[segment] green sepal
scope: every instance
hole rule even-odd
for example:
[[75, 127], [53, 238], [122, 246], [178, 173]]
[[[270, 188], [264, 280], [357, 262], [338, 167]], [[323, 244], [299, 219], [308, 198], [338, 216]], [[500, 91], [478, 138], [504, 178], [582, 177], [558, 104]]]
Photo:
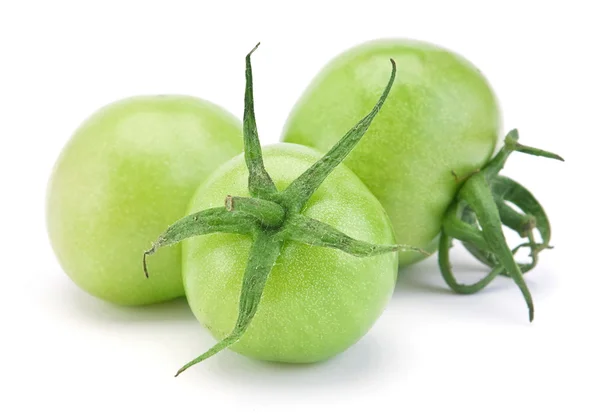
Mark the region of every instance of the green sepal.
[[260, 144], [255, 117], [253, 93], [253, 86], [251, 60], [251, 56], [261, 43], [259, 43], [246, 55], [246, 68], [245, 73], [246, 81], [243, 122], [244, 152], [245, 160], [249, 171], [248, 186], [250, 195], [259, 198], [269, 198], [276, 194], [277, 190], [275, 185], [265, 168], [262, 156], [262, 150]]
[[390, 92], [395, 79], [396, 71], [396, 65], [393, 59], [390, 59], [392, 66], [392, 70], [390, 78], [383, 92], [371, 112], [367, 115], [352, 128], [318, 161], [314, 164], [288, 186], [282, 195], [283, 200], [290, 206], [298, 210], [302, 208], [317, 189], [330, 173], [339, 165], [358, 143], [367, 131], [373, 120], [383, 105]]
[[515, 282], [521, 291], [528, 307], [529, 315], [529, 320], [533, 322], [534, 314], [534, 308], [531, 295], [520, 269], [514, 258], [511, 250], [508, 246], [502, 230], [502, 223], [500, 217], [491, 188], [483, 173], [477, 173], [468, 180], [459, 191], [459, 198], [465, 201], [473, 210], [481, 227], [483, 236], [490, 251], [494, 253], [500, 263]]
[[225, 233], [251, 234], [257, 229], [257, 223], [255, 219], [243, 213], [234, 212], [230, 212], [224, 208], [213, 208], [201, 211], [187, 216], [179, 220], [172, 225], [163, 233], [159, 237], [149, 250], [145, 251], [143, 255], [143, 267], [146, 277], [149, 277], [147, 266], [147, 256], [154, 254], [161, 247], [174, 245], [185, 239], [195, 236], [220, 232]]
[[283, 240], [289, 240], [298, 242], [313, 246], [327, 247], [339, 250], [357, 257], [368, 257], [401, 250], [419, 251], [428, 254], [423, 250], [412, 246], [402, 245], [382, 245], [374, 244], [354, 239], [329, 225], [301, 214], [296, 214], [287, 220], [284, 228], [278, 233], [278, 237]]
[[488, 162], [483, 170], [487, 179], [490, 180], [498, 174], [503, 168], [508, 158], [514, 150], [526, 154], [563, 161], [565, 160], [557, 154], [540, 149], [527, 146], [518, 142], [519, 136], [517, 129], [513, 129], [505, 136], [504, 145], [492, 160]]
[[[464, 242], [469, 243], [484, 251], [490, 251], [488, 244], [480, 229], [477, 227], [476, 223], [469, 219], [468, 223], [464, 218], [464, 213], [467, 209], [467, 205], [463, 202], [455, 202], [448, 210], [443, 220], [442, 228], [445, 233], [450, 236]], [[474, 216], [472, 220], [477, 220]]]
[[467, 285], [459, 283], [453, 274], [449, 255], [452, 244], [453, 237], [442, 231], [440, 235], [438, 254], [438, 264], [443, 278], [448, 286], [457, 293], [462, 294], [472, 294], [477, 292], [489, 285], [494, 278], [504, 269], [502, 265], [497, 266], [482, 279], [472, 284]]
[[[542, 206], [532, 194], [520, 184], [509, 178], [502, 176], [497, 176], [491, 183], [492, 189], [502, 222], [505, 226], [516, 232], [528, 240], [513, 249], [513, 253], [521, 247], [529, 247], [531, 260], [529, 263], [519, 264], [522, 273], [528, 272], [537, 265], [540, 252], [550, 248], [551, 228], [549, 220]], [[491, 267], [496, 267], [498, 260], [495, 255], [480, 246], [464, 240], [463, 244], [468, 251], [481, 262]], [[465, 206], [462, 216], [462, 220], [476, 228], [477, 218], [471, 209]], [[542, 240], [541, 244], [537, 242], [533, 234], [534, 229], [538, 231]], [[510, 202], [523, 212], [517, 212], [505, 202]], [[499, 274], [507, 276], [507, 272], [503, 269]], [[459, 237], [449, 233], [456, 238], [463, 240]]]
[[[491, 182], [492, 191], [495, 197], [504, 201], [510, 202], [519, 208], [524, 214], [533, 216], [535, 219], [535, 226], [530, 226], [538, 230], [542, 239], [542, 245], [548, 247], [551, 239], [551, 227], [549, 219], [542, 206], [530, 191], [515, 181], [507, 177], [501, 176], [497, 176]], [[527, 234], [523, 234], [526, 230], [520, 229], [519, 234], [524, 237]]]
[[251, 248], [243, 279], [239, 302], [238, 315], [234, 328], [230, 334], [206, 352], [188, 363], [178, 370], [176, 377], [181, 373], [190, 367], [214, 355], [235, 343], [241, 338], [248, 328], [257, 311], [264, 289], [265, 285], [270, 273], [274, 266], [281, 251], [283, 244], [281, 240], [275, 239], [274, 234], [269, 232], [258, 231], [254, 238], [254, 242]]

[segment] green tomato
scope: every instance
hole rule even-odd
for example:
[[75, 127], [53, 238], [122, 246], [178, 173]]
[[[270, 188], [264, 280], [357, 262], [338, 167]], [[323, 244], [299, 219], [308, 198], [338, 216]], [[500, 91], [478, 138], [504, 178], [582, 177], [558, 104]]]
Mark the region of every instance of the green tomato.
[[[501, 115], [497, 99], [488, 82], [478, 69], [464, 58], [448, 50], [423, 42], [390, 39], [373, 41], [349, 49], [329, 62], [315, 78], [293, 109], [286, 124], [282, 138], [284, 142], [299, 143], [325, 152], [368, 110], [380, 93], [380, 87], [388, 75], [387, 59], [391, 57], [396, 61], [398, 69], [397, 80], [384, 107], [361, 142], [345, 161], [380, 201], [390, 216], [398, 241], [434, 251], [445, 213], [455, 196], [460, 185], [453, 173], [462, 178], [483, 167], [493, 154], [501, 131]], [[400, 264], [405, 265], [424, 258], [421, 253], [407, 252], [400, 255]]]
[[[230, 348], [238, 353], [257, 359], [298, 363], [320, 361], [343, 351], [363, 336], [381, 314], [392, 294], [397, 275], [397, 252], [361, 258], [334, 249], [312, 246], [301, 243], [286, 242], [266, 283], [257, 313], [245, 334]], [[232, 332], [236, 323], [243, 276], [252, 242], [252, 237], [236, 234], [212, 234], [194, 237], [183, 242], [183, 278], [188, 301], [196, 317], [218, 339], [223, 339]], [[361, 181], [347, 168], [340, 164], [327, 178], [304, 207], [302, 214], [325, 223], [356, 239], [379, 244], [394, 244], [395, 240], [389, 218], [378, 201]], [[221, 206], [226, 195], [248, 196], [248, 172], [242, 155], [221, 166], [196, 192], [191, 201], [188, 214]], [[302, 145], [278, 144], [264, 148], [264, 164], [278, 190], [282, 191], [323, 155]]]
[[183, 273], [186, 296], [195, 316], [220, 340], [214, 346], [178, 370], [177, 375], [229, 347], [242, 354], [259, 359], [295, 363], [314, 362], [328, 358], [348, 348], [365, 334], [382, 312], [393, 291], [398, 267], [397, 250], [423, 251], [412, 247], [396, 244], [390, 220], [379, 202], [359, 179], [341, 163], [361, 139], [384, 104], [395, 79], [396, 67], [392, 59], [389, 79], [370, 112], [365, 116], [324, 155], [304, 146], [280, 144], [265, 149], [264, 156], [260, 145], [254, 113], [251, 58], [258, 45], [246, 57], [246, 84], [243, 129], [245, 152], [219, 168], [195, 194], [190, 203], [188, 214], [168, 227], [144, 254], [144, 269], [148, 276], [147, 257], [166, 247], [183, 241]]
[[74, 282], [92, 295], [117, 304], [136, 305], [159, 302], [181, 296], [184, 292], [181, 277], [181, 250], [178, 246], [166, 250], [155, 258], [153, 281], [146, 280], [141, 269], [140, 255], [165, 226], [184, 215], [191, 195], [216, 167], [241, 152], [243, 147], [240, 122], [225, 110], [209, 102], [188, 96], [142, 96], [118, 101], [99, 110], [80, 126], [60, 155], [50, 179], [47, 195], [47, 225], [51, 244], [63, 269]]

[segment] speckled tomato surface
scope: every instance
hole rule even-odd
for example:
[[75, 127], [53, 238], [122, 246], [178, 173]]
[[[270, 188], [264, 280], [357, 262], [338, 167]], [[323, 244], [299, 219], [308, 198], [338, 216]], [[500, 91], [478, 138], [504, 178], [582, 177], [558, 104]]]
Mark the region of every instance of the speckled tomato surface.
[[[392, 294], [397, 274], [398, 252], [361, 258], [333, 249], [288, 242], [284, 247], [268, 279], [256, 314], [247, 331], [230, 349], [247, 356], [265, 360], [300, 363], [323, 360], [343, 351], [361, 338], [381, 314]], [[242, 282], [252, 241], [248, 236], [220, 233], [194, 237], [183, 242], [183, 275], [187, 298], [196, 317], [219, 340], [230, 334], [236, 322]], [[362, 182], [347, 168], [341, 165], [327, 178], [312, 197], [303, 211], [305, 215], [326, 223], [354, 238], [377, 244], [393, 244], [395, 240], [389, 219], [382, 206]], [[222, 206], [225, 195], [248, 196], [248, 171], [241, 154], [219, 168], [195, 193], [188, 210], [189, 214], [209, 208]], [[321, 157], [320, 153], [303, 146], [290, 144], [278, 144], [263, 148], [265, 166], [279, 190], [283, 189]]]
[[[282, 138], [284, 142], [299, 143], [325, 152], [368, 111], [380, 93], [381, 86], [388, 77], [390, 57], [398, 64], [396, 81], [385, 105], [360, 143], [344, 162], [365, 184], [379, 200], [390, 216], [398, 242], [435, 251], [436, 238], [440, 232], [443, 215], [460, 187], [451, 172], [464, 176], [483, 166], [493, 153], [501, 133], [501, 115], [498, 102], [487, 80], [475, 66], [460, 55], [435, 45], [411, 40], [390, 39], [367, 42], [350, 49], [331, 60], [315, 78], [295, 106], [288, 119]], [[400, 264], [405, 265], [419, 260], [424, 256], [415, 252], [400, 253]]]

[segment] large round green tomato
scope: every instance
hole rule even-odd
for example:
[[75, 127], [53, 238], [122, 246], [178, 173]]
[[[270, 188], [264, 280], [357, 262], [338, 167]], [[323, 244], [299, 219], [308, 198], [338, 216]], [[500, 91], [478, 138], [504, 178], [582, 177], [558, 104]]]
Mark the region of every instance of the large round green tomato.
[[[368, 42], [346, 51], [329, 62], [313, 81], [293, 109], [283, 133], [283, 141], [302, 144], [326, 151], [367, 112], [380, 94], [389, 72], [389, 57], [397, 62], [396, 82], [384, 106], [360, 143], [344, 162], [367, 186], [380, 201], [390, 216], [399, 242], [433, 250], [440, 230], [443, 216], [459, 187], [452, 170], [461, 178], [482, 167], [494, 152], [501, 129], [501, 115], [496, 97], [486, 79], [474, 65], [455, 53], [428, 43], [396, 39]], [[400, 265], [408, 264], [424, 257], [414, 251], [400, 254]]]
[[[288, 362], [312, 362], [325, 359], [345, 350], [363, 336], [381, 314], [392, 294], [397, 274], [397, 252], [361, 258], [333, 249], [287, 242], [268, 279], [256, 314], [245, 334], [231, 349], [247, 356], [265, 360]], [[249, 236], [217, 233], [192, 238], [183, 242], [183, 278], [189, 304], [198, 320], [207, 327], [217, 339], [222, 339], [231, 333], [237, 318], [241, 286], [252, 240]], [[328, 224], [354, 238], [377, 244], [393, 244], [395, 239], [389, 219], [378, 201], [350, 170], [340, 164], [326, 179], [306, 205], [303, 214]], [[242, 156], [238, 156], [218, 169], [197, 191], [191, 201], [188, 213], [221, 206], [226, 195], [248, 196], [248, 172]], [[263, 148], [265, 166], [279, 190], [283, 189], [323, 155], [300, 145], [278, 144]]]
[[52, 246], [64, 270], [71, 279], [87, 292], [110, 302], [127, 305], [147, 304], [182, 296], [184, 292], [181, 277], [181, 251], [179, 246], [167, 249], [153, 260], [153, 277], [151, 281], [145, 278], [142, 270], [141, 255], [166, 226], [181, 218], [194, 191], [216, 167], [242, 151], [243, 146], [240, 121], [216, 105], [196, 98], [184, 96], [148, 96], [125, 99], [102, 108], [81, 125], [60, 155], [50, 179], [47, 197], [47, 225]]

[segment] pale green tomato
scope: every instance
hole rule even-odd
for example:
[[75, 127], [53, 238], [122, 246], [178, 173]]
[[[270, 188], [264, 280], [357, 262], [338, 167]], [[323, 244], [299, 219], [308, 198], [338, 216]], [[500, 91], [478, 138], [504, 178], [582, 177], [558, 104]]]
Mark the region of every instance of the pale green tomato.
[[[444, 215], [460, 185], [451, 172], [464, 177], [483, 167], [493, 153], [501, 133], [501, 115], [498, 102], [487, 80], [474, 65], [456, 53], [428, 43], [398, 39], [370, 41], [350, 49], [331, 60], [314, 79], [295, 106], [289, 117], [282, 137], [283, 141], [306, 145], [325, 152], [368, 111], [380, 93], [389, 71], [388, 58], [397, 62], [397, 79], [383, 108], [360, 143], [344, 162], [366, 185], [379, 200], [390, 216], [398, 242], [434, 251]], [[401, 266], [419, 260], [424, 256], [416, 252], [405, 252], [400, 255]]]
[[154, 259], [152, 281], [145, 278], [141, 266], [141, 255], [164, 228], [184, 215], [191, 195], [216, 167], [241, 152], [243, 147], [240, 122], [225, 110], [209, 102], [188, 96], [142, 96], [118, 101], [99, 110], [80, 126], [62, 152], [54, 168], [47, 191], [47, 225], [51, 244], [63, 269], [74, 282], [92, 295], [111, 302], [126, 305], [138, 305], [168, 300], [184, 294], [181, 276], [181, 251], [179, 246], [167, 249]]
[[[267, 280], [256, 315], [245, 334], [230, 349], [256, 359], [296, 363], [313, 362], [328, 358], [345, 350], [365, 335], [383, 311], [392, 294], [397, 275], [398, 259], [397, 252], [361, 258], [334, 249], [312, 246], [295, 242], [287, 242]], [[183, 242], [183, 277], [188, 301], [196, 317], [219, 340], [230, 334], [236, 322], [242, 282], [252, 241], [252, 237], [236, 234], [215, 233], [191, 238]], [[309, 201], [302, 213], [336, 228], [353, 238], [376, 244], [394, 244], [395, 240], [389, 218], [378, 201], [358, 178], [341, 164], [326, 179]], [[226, 195], [248, 196], [248, 172], [242, 154], [219, 168], [196, 192], [191, 201], [188, 214], [209, 208], [221, 207]], [[278, 144], [263, 148], [265, 166], [280, 192], [323, 155], [302, 145]]]

